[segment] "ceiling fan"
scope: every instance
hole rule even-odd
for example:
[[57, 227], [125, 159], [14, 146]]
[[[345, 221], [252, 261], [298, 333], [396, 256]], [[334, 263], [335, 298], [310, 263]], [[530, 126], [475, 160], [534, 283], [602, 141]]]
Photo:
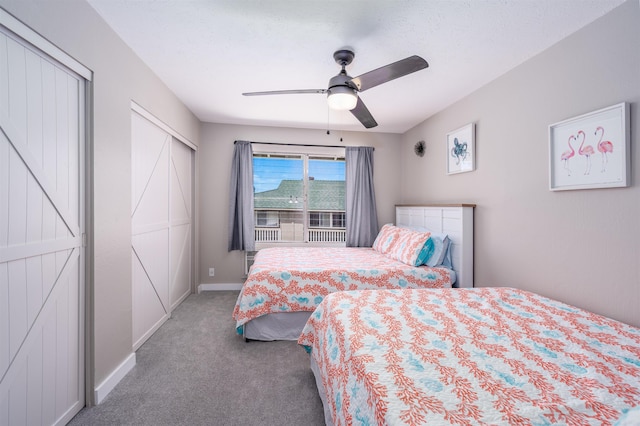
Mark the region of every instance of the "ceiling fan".
[[367, 128], [376, 127], [377, 123], [357, 93], [364, 91], [379, 85], [428, 67], [428, 63], [421, 57], [414, 55], [368, 72], [353, 78], [348, 75], [345, 68], [353, 61], [355, 55], [353, 51], [348, 49], [340, 49], [333, 54], [334, 59], [342, 68], [339, 74], [330, 79], [327, 89], [278, 90], [274, 91], [248, 92], [242, 95], [247, 96], [273, 95], [284, 94], [327, 94], [329, 107], [338, 110], [348, 110]]

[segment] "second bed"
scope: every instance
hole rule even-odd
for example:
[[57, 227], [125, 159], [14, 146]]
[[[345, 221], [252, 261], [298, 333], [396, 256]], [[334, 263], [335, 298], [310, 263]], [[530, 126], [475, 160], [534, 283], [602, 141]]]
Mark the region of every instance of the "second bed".
[[473, 205], [396, 206], [396, 222], [399, 226], [417, 229], [427, 229], [450, 240], [446, 265], [439, 263], [432, 266], [413, 266], [383, 254], [379, 248], [351, 248], [283, 247], [263, 249], [259, 251], [238, 299], [233, 313], [237, 332], [249, 340], [297, 340], [310, 314], [328, 294], [344, 290], [398, 288], [444, 288], [453, 286], [468, 287], [473, 286]]

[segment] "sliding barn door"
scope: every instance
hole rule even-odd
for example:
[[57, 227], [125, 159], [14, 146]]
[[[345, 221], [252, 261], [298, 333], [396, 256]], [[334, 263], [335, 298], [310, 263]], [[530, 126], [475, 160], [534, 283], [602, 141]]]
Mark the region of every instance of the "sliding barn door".
[[140, 346], [168, 317], [170, 311], [169, 298], [169, 157], [171, 137], [136, 113], [132, 113], [132, 264], [133, 316], [132, 320], [134, 349]]
[[84, 405], [84, 258], [82, 241], [84, 233], [84, 94], [85, 80], [0, 25], [0, 425], [39, 425], [66, 424]]
[[192, 256], [192, 227], [193, 189], [193, 150], [173, 137], [172, 143], [170, 168], [171, 172], [170, 191], [170, 288], [170, 301], [172, 311], [191, 292], [192, 274], [193, 269]]
[[133, 326], [134, 351], [146, 340], [169, 318], [171, 311], [191, 292], [192, 270], [192, 237], [193, 151], [160, 127], [136, 112], [132, 112], [132, 208]]

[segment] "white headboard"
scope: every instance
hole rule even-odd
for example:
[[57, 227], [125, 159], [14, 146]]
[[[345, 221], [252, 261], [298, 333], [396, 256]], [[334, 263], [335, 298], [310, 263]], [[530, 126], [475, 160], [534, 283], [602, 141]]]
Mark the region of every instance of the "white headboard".
[[435, 232], [447, 234], [451, 242], [451, 249], [452, 265], [457, 277], [456, 287], [473, 287], [473, 224], [474, 204], [448, 204], [446, 205], [396, 205], [396, 226], [414, 226], [423, 227]]

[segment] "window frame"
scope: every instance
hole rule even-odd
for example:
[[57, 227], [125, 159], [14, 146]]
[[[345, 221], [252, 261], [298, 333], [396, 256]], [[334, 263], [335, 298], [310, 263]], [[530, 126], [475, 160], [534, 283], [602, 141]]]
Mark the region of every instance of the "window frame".
[[[321, 159], [345, 161], [345, 149], [340, 147], [306, 146], [296, 147], [295, 152], [291, 146], [279, 145], [260, 146], [260, 143], [253, 145], [253, 157], [284, 157], [299, 158], [303, 160], [303, 182], [302, 209], [303, 241], [256, 242], [256, 247], [259, 248], [277, 245], [301, 246], [310, 244], [314, 245], [333, 246], [345, 246], [345, 242], [309, 242], [309, 229], [328, 228], [334, 229], [333, 225], [334, 219], [334, 212], [326, 212], [309, 211], [307, 203], [308, 199], [309, 171], [309, 160]], [[310, 218], [311, 213], [329, 213], [329, 227], [322, 226], [314, 227], [310, 226]], [[335, 211], [339, 214], [345, 215], [345, 211]], [[337, 231], [345, 228], [335, 227]], [[254, 206], [254, 212], [258, 212]]]

